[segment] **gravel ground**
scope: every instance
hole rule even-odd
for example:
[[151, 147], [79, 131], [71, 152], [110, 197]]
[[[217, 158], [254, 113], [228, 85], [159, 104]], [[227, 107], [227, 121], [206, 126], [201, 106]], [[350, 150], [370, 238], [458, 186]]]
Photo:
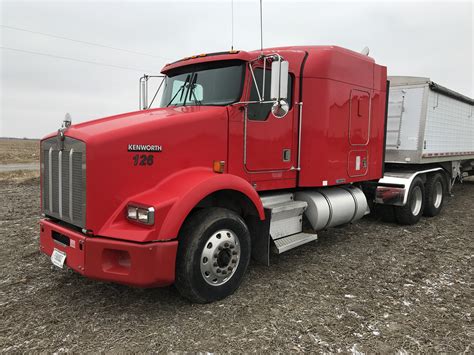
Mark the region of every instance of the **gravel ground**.
[[39, 157], [40, 147], [39, 140], [33, 139], [4, 138], [3, 138], [0, 138], [0, 164], [28, 163], [39, 163]]
[[455, 198], [449, 198], [441, 215], [410, 227], [402, 227], [367, 217], [355, 224], [320, 233], [319, 241], [272, 258], [272, 265], [268, 267], [252, 264], [240, 289], [232, 296], [222, 301], [206, 305], [193, 305], [181, 298], [173, 287], [143, 290], [88, 280], [70, 271], [52, 270], [49, 259], [38, 252], [38, 221], [39, 197], [38, 178], [20, 182], [0, 181], [0, 317], [0, 348], [4, 351], [128, 351], [307, 351], [354, 352], [358, 351], [457, 352], [473, 353], [473, 290], [474, 182], [470, 181], [454, 187]]

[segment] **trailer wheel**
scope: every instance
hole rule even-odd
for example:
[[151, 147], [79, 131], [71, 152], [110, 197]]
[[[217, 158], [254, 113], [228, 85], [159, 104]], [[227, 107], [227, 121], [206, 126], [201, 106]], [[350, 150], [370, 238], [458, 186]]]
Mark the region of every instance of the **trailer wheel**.
[[251, 251], [251, 243], [249, 230], [241, 217], [232, 211], [222, 208], [206, 208], [195, 213], [187, 220], [180, 233], [176, 269], [176, 286], [181, 295], [196, 303], [206, 303], [222, 299], [232, 294], [240, 285], [249, 263]]
[[444, 180], [441, 174], [438, 173], [431, 176], [427, 181], [425, 185], [425, 204], [424, 208], [423, 215], [430, 217], [435, 216], [439, 214], [443, 206], [444, 200], [444, 195], [445, 187]]
[[394, 207], [396, 219], [399, 224], [406, 225], [412, 225], [417, 223], [420, 219], [423, 213], [424, 201], [424, 196], [425, 192], [424, 187], [422, 180], [418, 177], [413, 180], [410, 190], [409, 190], [407, 203], [403, 206], [396, 206]]

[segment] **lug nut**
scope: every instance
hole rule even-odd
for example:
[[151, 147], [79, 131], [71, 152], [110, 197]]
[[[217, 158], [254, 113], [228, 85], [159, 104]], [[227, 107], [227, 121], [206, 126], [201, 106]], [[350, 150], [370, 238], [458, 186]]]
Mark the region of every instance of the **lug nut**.
[[228, 274], [227, 273], [227, 271], [223, 270], [222, 273], [224, 275]]
[[224, 247], [225, 245], [225, 248], [228, 248], [229, 247], [229, 243], [225, 243]]
[[213, 257], [217, 259], [218, 255], [217, 252], [216, 255], [215, 253]]
[[237, 261], [237, 259], [232, 259], [232, 263], [234, 263], [234, 265]]
[[219, 246], [218, 249], [220, 251], [223, 249], [222, 246]]
[[219, 269], [216, 270], [217, 273], [221, 273], [221, 270]]
[[233, 255], [237, 255], [237, 251], [233, 251], [232, 254]]
[[228, 271], [232, 271], [233, 269], [230, 265], [228, 268]]
[[213, 265], [215, 267], [219, 266], [218, 265], [217, 262], [214, 262]]

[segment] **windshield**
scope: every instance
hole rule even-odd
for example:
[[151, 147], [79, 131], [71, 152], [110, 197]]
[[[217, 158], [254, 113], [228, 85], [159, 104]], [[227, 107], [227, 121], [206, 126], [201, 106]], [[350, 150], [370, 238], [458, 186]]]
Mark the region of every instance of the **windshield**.
[[230, 104], [236, 102], [240, 99], [243, 85], [244, 73], [244, 62], [240, 61], [222, 61], [220, 62], [202, 63], [194, 65], [178, 68], [171, 72], [165, 79], [165, 86], [161, 101], [160, 107], [192, 105], [212, 105], [221, 106]]

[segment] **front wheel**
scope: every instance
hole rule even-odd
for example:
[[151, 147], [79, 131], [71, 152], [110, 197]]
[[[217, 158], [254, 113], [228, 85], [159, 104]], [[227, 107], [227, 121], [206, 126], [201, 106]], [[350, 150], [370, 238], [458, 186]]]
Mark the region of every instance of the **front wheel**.
[[413, 180], [408, 195], [407, 203], [403, 206], [395, 206], [395, 213], [396, 219], [399, 224], [406, 225], [412, 225], [417, 223], [421, 218], [423, 212], [424, 206], [424, 196], [425, 192], [423, 183], [421, 179], [418, 177]]
[[246, 225], [240, 216], [232, 211], [221, 208], [208, 208], [196, 212], [187, 220], [180, 233], [176, 270], [176, 280], [175, 285], [181, 294], [193, 302], [200, 303], [206, 303], [222, 299], [232, 294], [239, 287], [249, 263], [251, 249], [250, 234]]

